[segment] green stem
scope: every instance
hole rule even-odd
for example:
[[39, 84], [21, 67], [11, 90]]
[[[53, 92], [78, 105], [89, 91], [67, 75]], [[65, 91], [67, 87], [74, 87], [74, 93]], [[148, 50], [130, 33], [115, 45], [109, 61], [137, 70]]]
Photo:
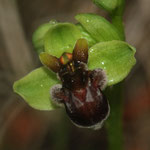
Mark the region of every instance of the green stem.
[[113, 11], [112, 12], [110, 15], [112, 20], [112, 24], [117, 28], [121, 36], [121, 38], [124, 42], [125, 38], [124, 26], [123, 21], [123, 16], [125, 4], [125, 0], [118, 0], [118, 4], [117, 8]]
[[123, 20], [123, 16], [111, 15], [112, 20], [112, 24], [117, 28], [120, 34], [121, 40], [125, 41], [125, 36], [124, 27]]
[[[110, 108], [111, 110], [109, 118], [106, 124], [106, 126], [108, 134], [108, 142], [109, 144], [108, 149], [111, 150], [122, 150], [123, 148], [123, 137], [122, 120], [122, 112], [123, 108], [122, 101], [122, 83], [120, 83], [112, 87], [107, 88], [106, 90], [106, 94], [108, 98], [110, 104]], [[121, 40], [125, 41], [125, 35], [123, 21], [123, 15], [125, 3], [125, 0], [118, 0], [118, 7], [110, 14], [112, 19], [112, 23], [118, 30], [120, 34], [121, 38]]]
[[122, 131], [122, 84], [118, 84], [111, 88], [107, 88], [106, 90], [106, 94], [108, 98], [110, 106], [110, 115], [107, 121], [106, 125], [108, 137], [108, 142], [109, 144], [108, 149], [111, 150], [122, 150], [123, 144], [122, 140], [123, 136]]

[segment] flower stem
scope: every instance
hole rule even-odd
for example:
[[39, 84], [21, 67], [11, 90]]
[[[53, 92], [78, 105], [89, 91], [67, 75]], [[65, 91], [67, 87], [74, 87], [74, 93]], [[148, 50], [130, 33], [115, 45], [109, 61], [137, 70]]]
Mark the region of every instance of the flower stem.
[[[112, 87], [110, 87], [106, 89], [106, 94], [108, 98], [110, 104], [110, 108], [111, 110], [110, 115], [106, 124], [107, 131], [108, 137], [108, 142], [109, 144], [108, 149], [111, 150], [122, 150], [123, 148], [123, 137], [122, 120], [122, 115], [123, 107], [122, 102], [123, 104], [122, 97], [122, 83], [120, 83]], [[118, 0], [118, 7], [110, 14], [112, 19], [112, 23], [118, 30], [120, 34], [121, 38], [121, 40], [125, 41], [125, 36], [123, 20], [123, 15], [125, 3], [125, 0]]]
[[110, 115], [107, 121], [106, 125], [108, 137], [108, 142], [109, 144], [108, 149], [111, 150], [122, 150], [123, 145], [123, 141], [122, 124], [122, 84], [120, 83], [111, 88], [107, 88], [106, 91], [107, 96], [110, 104], [110, 108], [111, 110]]
[[125, 37], [124, 28], [123, 20], [123, 16], [112, 15], [111, 17], [112, 19], [112, 23], [118, 30], [120, 34], [121, 40], [125, 41]]
[[125, 0], [118, 0], [118, 7], [113, 11], [112, 12], [110, 15], [112, 20], [112, 24], [117, 28], [122, 38], [122, 40], [125, 40], [124, 23], [123, 25], [123, 16], [125, 4]]

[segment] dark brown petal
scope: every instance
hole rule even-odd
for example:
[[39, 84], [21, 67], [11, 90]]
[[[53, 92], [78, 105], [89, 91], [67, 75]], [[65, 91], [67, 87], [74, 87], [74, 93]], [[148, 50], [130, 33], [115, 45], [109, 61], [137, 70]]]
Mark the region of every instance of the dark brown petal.
[[73, 51], [73, 59], [76, 61], [80, 61], [86, 63], [87, 63], [88, 59], [88, 44], [86, 39], [81, 39], [77, 40], [75, 47]]
[[59, 72], [60, 68], [60, 66], [59, 59], [56, 57], [49, 54], [45, 52], [44, 52], [40, 54], [40, 59], [43, 65], [44, 65], [50, 69], [54, 72], [56, 73]]

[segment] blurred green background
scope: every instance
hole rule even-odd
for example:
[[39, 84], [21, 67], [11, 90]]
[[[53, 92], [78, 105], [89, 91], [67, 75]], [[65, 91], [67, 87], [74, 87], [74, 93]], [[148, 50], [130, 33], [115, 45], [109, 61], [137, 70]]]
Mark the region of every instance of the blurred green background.
[[[108, 145], [107, 140], [107, 133], [105, 127], [97, 131], [86, 129], [81, 129], [74, 126], [68, 118], [63, 109], [58, 109], [54, 111], [40, 111], [33, 109], [26, 104], [23, 99], [15, 94], [12, 89], [13, 82], [25, 75], [35, 68], [41, 66], [38, 56], [33, 49], [32, 40], [32, 34], [36, 29], [40, 25], [54, 19], [61, 22], [71, 22], [76, 23], [74, 17], [78, 13], [91, 12], [99, 14], [109, 19], [109, 17], [104, 11], [100, 10], [93, 4], [91, 0], [31, 0], [0, 0], [0, 150], [107, 150]], [[150, 49], [150, 13], [149, 8], [150, 4], [150, 0], [126, 0], [126, 6], [124, 20], [126, 36], [126, 40], [137, 49], [136, 57], [138, 62], [130, 74], [126, 79], [124, 83], [124, 108], [123, 112], [124, 148], [126, 150], [150, 150]]]

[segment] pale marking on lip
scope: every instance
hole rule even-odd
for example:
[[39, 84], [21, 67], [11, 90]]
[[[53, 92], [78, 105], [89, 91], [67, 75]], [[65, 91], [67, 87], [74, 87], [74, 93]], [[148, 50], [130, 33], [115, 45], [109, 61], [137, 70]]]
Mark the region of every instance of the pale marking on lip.
[[87, 92], [86, 97], [86, 102], [93, 102], [93, 97], [89, 88], [89, 87], [86, 88]]
[[81, 107], [85, 104], [79, 100], [76, 96], [74, 96], [73, 92], [72, 95], [72, 99], [74, 103], [77, 108]]

